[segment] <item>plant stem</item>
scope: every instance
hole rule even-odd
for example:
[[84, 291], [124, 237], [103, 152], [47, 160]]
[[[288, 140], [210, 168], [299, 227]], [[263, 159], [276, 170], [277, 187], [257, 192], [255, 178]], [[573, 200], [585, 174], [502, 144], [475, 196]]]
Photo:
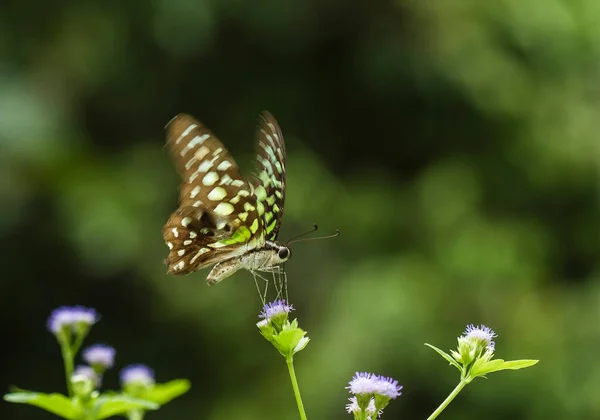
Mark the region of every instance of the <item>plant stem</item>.
[[71, 382], [71, 377], [73, 373], [74, 367], [73, 353], [72, 352], [69, 343], [61, 342], [61, 350], [64, 366], [66, 381], [67, 389], [69, 397], [73, 397], [73, 392]]
[[449, 395], [435, 411], [429, 416], [427, 420], [432, 420], [438, 417], [438, 416], [450, 403], [458, 394], [469, 382], [465, 381], [466, 380], [461, 380], [455, 388]]
[[286, 360], [291, 381], [299, 412], [301, 420], [307, 420], [306, 414], [304, 408], [298, 384], [296, 377], [295, 370], [293, 364], [293, 357], [289, 355]]

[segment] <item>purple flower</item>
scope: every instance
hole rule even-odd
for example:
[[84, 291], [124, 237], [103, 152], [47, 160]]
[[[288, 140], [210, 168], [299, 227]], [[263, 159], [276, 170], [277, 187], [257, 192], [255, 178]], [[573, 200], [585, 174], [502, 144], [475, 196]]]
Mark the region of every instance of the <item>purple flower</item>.
[[390, 377], [376, 376], [375, 379], [375, 384], [376, 384], [374, 393], [391, 399], [394, 399], [401, 395], [400, 391], [403, 387], [398, 385], [398, 381]]
[[98, 321], [99, 317], [95, 309], [79, 306], [63, 306], [52, 311], [47, 321], [47, 326], [48, 330], [55, 334], [68, 327], [74, 330], [77, 325], [91, 326]]
[[[350, 401], [346, 406], [346, 411], [351, 414], [360, 413], [361, 409], [359, 405], [356, 397], [352, 397], [348, 399]], [[375, 415], [376, 411], [375, 400], [371, 398], [368, 405], [366, 411], [366, 415], [367, 413], [369, 419]]]
[[349, 385], [345, 388], [350, 390], [348, 391], [354, 395], [369, 394], [373, 394], [375, 390], [376, 382], [376, 376], [370, 373], [362, 372], [357, 372], [349, 383]]
[[488, 350], [494, 351], [495, 347], [495, 342], [492, 340], [497, 336], [492, 329], [484, 325], [476, 326], [471, 324], [467, 326], [465, 331], [463, 335], [467, 340], [479, 342], [484, 344]]
[[75, 382], [79, 380], [83, 380], [92, 382], [95, 387], [100, 385], [100, 380], [101, 380], [100, 376], [96, 373], [92, 367], [85, 365], [79, 365], [75, 367], [75, 368], [71, 377], [71, 381]]
[[369, 395], [374, 394], [393, 399], [401, 395], [400, 391], [403, 386], [399, 386], [397, 381], [392, 378], [386, 377], [364, 372], [357, 372], [346, 388], [351, 393], [355, 395]]
[[116, 351], [113, 347], [106, 345], [100, 344], [96, 344], [86, 348], [83, 352], [82, 356], [85, 361], [89, 364], [93, 366], [97, 366], [103, 369], [111, 368], [114, 364], [114, 362]]
[[120, 379], [122, 387], [133, 384], [137, 384], [146, 386], [150, 386], [154, 385], [155, 381], [154, 376], [154, 371], [146, 365], [140, 364], [133, 364], [135, 365], [130, 365], [122, 369], [120, 373]]
[[277, 316], [289, 314], [294, 309], [292, 305], [288, 304], [286, 300], [277, 300], [272, 302], [265, 304], [262, 311], [259, 316], [260, 318], [265, 319], [269, 319]]

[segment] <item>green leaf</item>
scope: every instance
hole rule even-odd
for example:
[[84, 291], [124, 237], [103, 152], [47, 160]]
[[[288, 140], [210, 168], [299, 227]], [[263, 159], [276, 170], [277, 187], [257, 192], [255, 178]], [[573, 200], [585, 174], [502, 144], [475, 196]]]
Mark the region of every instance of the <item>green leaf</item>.
[[147, 410], [155, 410], [161, 407], [154, 402], [143, 399], [130, 397], [123, 395], [101, 395], [95, 402], [93, 410], [95, 414], [94, 419], [99, 420], [113, 416], [126, 413], [132, 410], [140, 409]]
[[294, 329], [284, 330], [277, 335], [273, 337], [273, 343], [280, 353], [285, 357], [292, 354], [295, 348], [306, 333], [306, 332], [299, 328]]
[[189, 390], [191, 385], [189, 381], [185, 379], [178, 379], [163, 383], [154, 385], [144, 396], [145, 399], [152, 401], [158, 404], [163, 405], [169, 402], [175, 398], [181, 396]]
[[438, 353], [452, 365], [455, 366], [462, 374], [462, 367], [458, 364], [454, 358], [440, 349], [434, 346], [427, 343], [424, 344], [429, 347]]
[[505, 370], [516, 370], [525, 368], [530, 367], [538, 363], [540, 360], [525, 360], [505, 361], [501, 359], [498, 359], [483, 363], [478, 366], [478, 362], [474, 363], [471, 373], [474, 376], [479, 376], [498, 371]]
[[498, 370], [499, 366], [501, 366], [505, 361], [501, 359], [495, 359], [490, 361], [483, 359], [477, 359], [473, 364], [469, 372], [470, 376], [474, 378], [475, 377], [484, 375]]
[[503, 370], [507, 369], [512, 370], [516, 370], [525, 368], [530, 367], [538, 363], [539, 361], [540, 360], [526, 359], [522, 359], [524, 360], [505, 361], [501, 367]]
[[80, 409], [73, 405], [71, 399], [61, 394], [56, 393], [50, 394], [31, 392], [17, 392], [4, 395], [4, 400], [9, 402], [26, 404], [38, 407], [66, 419], [75, 419], [80, 417], [81, 413]]

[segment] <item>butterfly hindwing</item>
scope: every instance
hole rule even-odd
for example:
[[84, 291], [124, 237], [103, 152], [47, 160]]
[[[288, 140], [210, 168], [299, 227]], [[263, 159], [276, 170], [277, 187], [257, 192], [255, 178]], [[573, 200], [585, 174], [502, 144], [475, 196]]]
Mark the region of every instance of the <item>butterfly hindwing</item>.
[[258, 209], [263, 223], [267, 240], [275, 241], [278, 235], [283, 214], [285, 195], [286, 171], [285, 163], [286, 155], [285, 147], [282, 133], [276, 119], [267, 111], [261, 113], [259, 124], [256, 135], [256, 141], [258, 169], [254, 186]]

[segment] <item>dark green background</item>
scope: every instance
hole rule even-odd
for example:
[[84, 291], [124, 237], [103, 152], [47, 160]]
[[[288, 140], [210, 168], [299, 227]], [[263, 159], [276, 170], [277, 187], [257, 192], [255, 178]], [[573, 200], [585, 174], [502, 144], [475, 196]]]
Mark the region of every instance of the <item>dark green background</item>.
[[[286, 240], [318, 223], [323, 234], [340, 229], [339, 239], [297, 245], [287, 267], [291, 301], [312, 342], [297, 358], [297, 372], [310, 419], [350, 419], [343, 409], [348, 395], [344, 388], [356, 369], [396, 377], [404, 386], [403, 395], [386, 409], [385, 419], [425, 419], [456, 384], [458, 373], [422, 343], [451, 349], [467, 323], [484, 323], [497, 331], [497, 357], [542, 359], [532, 369], [495, 374], [468, 387], [442, 416], [448, 419], [579, 419], [600, 418], [600, 278], [599, 251], [600, 10], [597, 0], [321, 1], [246, 0], [58, 1], [8, 1], [0, 14], [0, 174], [2, 254], [1, 308], [3, 331], [0, 384], [46, 391], [63, 390], [59, 350], [44, 325], [49, 311], [62, 304], [83, 304], [96, 308], [104, 316], [87, 341], [114, 344], [119, 367], [138, 361], [154, 366], [159, 382], [182, 376], [192, 379], [192, 391], [147, 419], [296, 419], [297, 414], [283, 361], [254, 327], [260, 307], [250, 273], [242, 272], [211, 289], [204, 284], [206, 271], [182, 278], [166, 277], [161, 227], [176, 206], [178, 179], [165, 151], [163, 126], [179, 111], [197, 116], [219, 136], [244, 168], [251, 168], [256, 118], [260, 110], [269, 109], [279, 120], [288, 148], [288, 191], [281, 239]], [[0, 403], [1, 419], [51, 419], [36, 408]], [[117, 373], [111, 370], [104, 381], [108, 387], [117, 387]]]

